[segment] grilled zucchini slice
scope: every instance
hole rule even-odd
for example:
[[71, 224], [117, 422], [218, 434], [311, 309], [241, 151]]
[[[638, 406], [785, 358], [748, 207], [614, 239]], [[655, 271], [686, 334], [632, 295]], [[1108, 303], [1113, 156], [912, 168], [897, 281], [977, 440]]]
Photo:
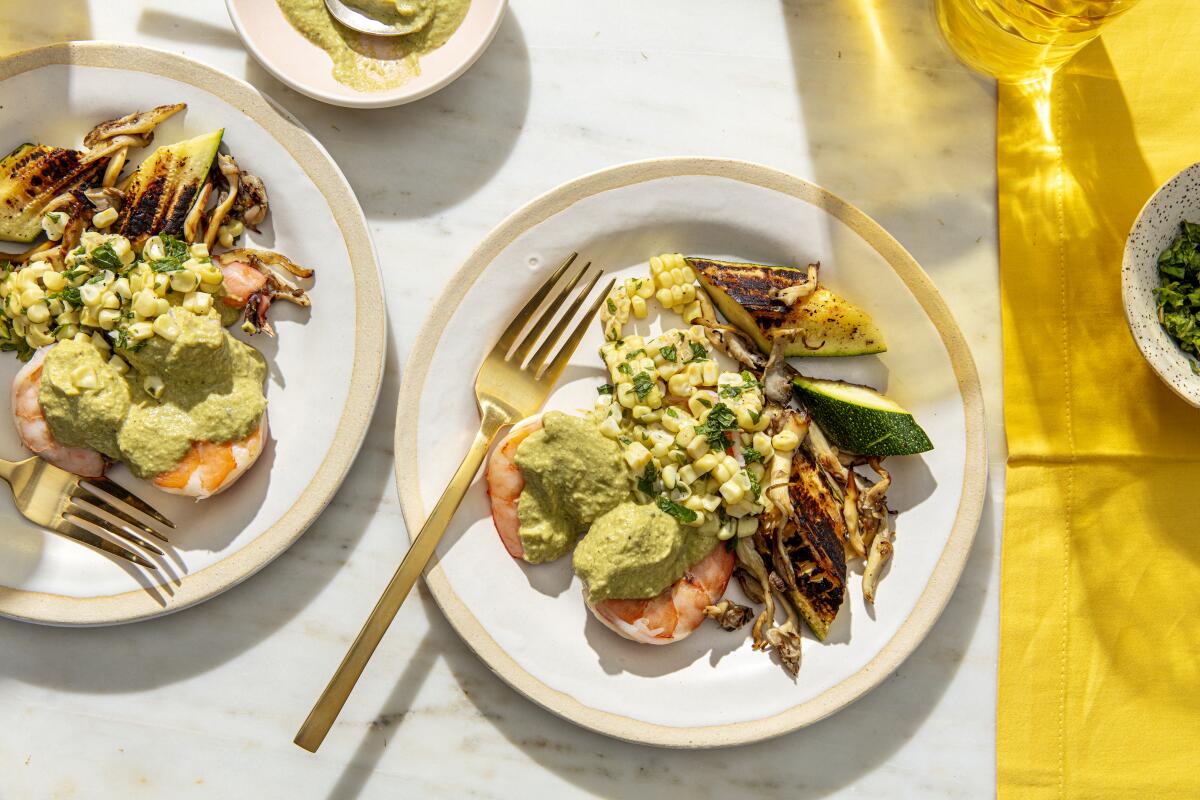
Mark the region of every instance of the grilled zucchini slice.
[[847, 572], [844, 543], [846, 537], [844, 517], [840, 506], [824, 482], [817, 466], [807, 452], [798, 449], [793, 456], [792, 476], [789, 490], [794, 510], [795, 525], [784, 529], [791, 534], [783, 541], [795, 575], [795, 588], [789, 586], [787, 594], [816, 636], [821, 640], [825, 639], [844, 599]]
[[113, 230], [125, 236], [138, 246], [149, 236], [166, 233], [178, 236], [182, 234], [185, 220], [197, 201], [206, 182], [223, 135], [223, 128], [213, 132], [170, 145], [159, 147], [132, 174], [125, 189], [126, 201]]
[[805, 281], [806, 273], [795, 268], [732, 262], [690, 257], [686, 260], [727, 320], [750, 336], [763, 354], [770, 355], [772, 334], [784, 330], [795, 331], [785, 348], [785, 356], [846, 356], [884, 352], [887, 348], [882, 332], [866, 312], [833, 292], [821, 287], [790, 306], [776, 297], [778, 291]]
[[33, 241], [42, 232], [41, 221], [45, 208], [53, 199], [66, 192], [91, 186], [104, 162], [81, 163], [82, 152], [37, 144], [24, 143], [0, 160], [0, 240], [25, 243]]
[[840, 449], [860, 455], [875, 456], [909, 455], [933, 450], [933, 444], [911, 413], [894, 401], [870, 387], [841, 381], [801, 377], [793, 378], [794, 393], [811, 413], [831, 442]]

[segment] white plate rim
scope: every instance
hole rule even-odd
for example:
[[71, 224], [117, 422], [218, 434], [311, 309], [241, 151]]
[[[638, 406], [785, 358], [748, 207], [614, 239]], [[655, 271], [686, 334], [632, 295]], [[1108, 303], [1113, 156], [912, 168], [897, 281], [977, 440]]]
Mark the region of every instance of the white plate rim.
[[[1129, 330], [1141, 355], [1161, 381], [1183, 400], [1195, 407], [1200, 407], [1200, 377], [1193, 374], [1189, 364], [1190, 359], [1157, 321], [1154, 302], [1145, 303], [1146, 292], [1141, 300], [1136, 296], [1149, 270], [1152, 286], [1158, 286], [1157, 255], [1149, 241], [1149, 228], [1155, 227], [1149, 216], [1157, 210], [1167, 214], [1167, 209], [1160, 209], [1168, 194], [1189, 180], [1200, 185], [1200, 163], [1195, 163], [1181, 170], [1155, 190], [1140, 210], [1128, 234], [1123, 252], [1122, 271], [1122, 300]], [[1178, 231], [1180, 219], [1174, 219], [1170, 237], [1158, 250], [1167, 247]], [[1146, 253], [1139, 253], [1138, 247], [1151, 247]]]
[[550, 688], [516, 663], [493, 639], [457, 595], [438, 563], [428, 568], [424, 577], [431, 593], [456, 632], [492, 670], [517, 691], [544, 708], [584, 728], [627, 741], [673, 748], [704, 748], [746, 744], [771, 738], [807, 726], [845, 707], [886, 679], [924, 638], [952, 596], [966, 562], [982, 514], [987, 472], [983, 400], [978, 376], [968, 345], [936, 287], [910, 254], [876, 222], [854, 206], [813, 183], [769, 167], [745, 161], [698, 157], [648, 159], [604, 169], [562, 184], [519, 209], [493, 229], [463, 263], [431, 308], [412, 346], [400, 390], [395, 438], [395, 473], [401, 508], [411, 539], [425, 517], [416, 455], [419, 420], [420, 396], [441, 334], [469, 288], [499, 253], [522, 233], [584, 198], [613, 189], [662, 178], [695, 175], [721, 177], [781, 192], [821, 207], [856, 232], [888, 262], [911, 291], [937, 329], [949, 355], [963, 401], [966, 448], [961, 499], [950, 536], [918, 603], [890, 641], [859, 671], [811, 700], [766, 718], [722, 725], [673, 727], [646, 722], [587, 706], [569, 695]]
[[258, 46], [254, 37], [236, 9], [236, 0], [224, 0], [232, 24], [243, 44], [259, 64], [278, 80], [300, 93], [315, 100], [340, 107], [369, 109], [393, 107], [406, 104], [433, 94], [453, 82], [468, 70], [489, 47], [500, 27], [507, 7], [507, 0], [498, 0], [485, 34], [456, 66], [432, 84], [415, 91], [407, 88], [407, 84], [388, 90], [368, 93], [337, 95], [322, 91], [294, 79], [276, 65]]
[[351, 384], [331, 446], [313, 478], [294, 504], [274, 524], [240, 550], [202, 570], [186, 575], [164, 606], [141, 589], [100, 597], [74, 597], [0, 587], [0, 617], [60, 626], [99, 626], [139, 621], [169, 614], [207, 600], [247, 579], [283, 552], [315, 521], [341, 485], [362, 444], [377, 401], [382, 379], [387, 341], [386, 318], [382, 278], [363, 212], [348, 182], [326, 150], [296, 119], [251, 85], [200, 62], [173, 53], [137, 45], [90, 41], [62, 43], [21, 51], [0, 60], [0, 81], [34, 69], [55, 65], [97, 67], [154, 74], [194, 86], [232, 105], [267, 130], [301, 167], [325, 197], [344, 238], [353, 271], [357, 320]]

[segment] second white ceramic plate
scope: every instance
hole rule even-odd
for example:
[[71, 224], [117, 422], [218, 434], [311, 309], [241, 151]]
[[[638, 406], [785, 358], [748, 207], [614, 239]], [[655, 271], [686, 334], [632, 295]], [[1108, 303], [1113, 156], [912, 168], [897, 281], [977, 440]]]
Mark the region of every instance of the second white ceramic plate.
[[[10, 112], [0, 117], [0, 152], [27, 141], [77, 147], [86, 131], [101, 121], [166, 103], [183, 102], [189, 107], [155, 131], [155, 144], [172, 142], [224, 127], [224, 142], [245, 169], [264, 178], [272, 211], [260, 234], [248, 234], [248, 245], [276, 250], [316, 270], [309, 311], [278, 302], [271, 309], [278, 337], [253, 337], [269, 363], [267, 393], [270, 436], [258, 463], [230, 490], [200, 503], [156, 490], [117, 465], [109, 475], [153, 504], [178, 524], [157, 573], [139, 569], [33, 526], [16, 512], [3, 485], [0, 492], [0, 615], [61, 625], [115, 624], [158, 616], [200, 602], [250, 576], [289, 546], [315, 519], [341, 483], [363, 439], [378, 394], [386, 344], [382, 283], [363, 215], [345, 179], [316, 140], [249, 85], [187, 58], [142, 47], [97, 43], [71, 43], [27, 51], [0, 61], [0, 106]], [[14, 460], [27, 457], [15, 434], [5, 402], [0, 427], [0, 456]], [[0, 385], [5, 395], [20, 364], [9, 352], [0, 354]], [[130, 153], [131, 166], [146, 153]]]
[[[806, 637], [799, 677], [794, 683], [771, 658], [751, 650], [747, 629], [728, 634], [710, 623], [682, 642], [660, 648], [621, 639], [594, 620], [585, 607], [568, 559], [538, 567], [515, 561], [504, 552], [490, 519], [484, 485], [477, 481], [457, 514], [427, 575], [433, 594], [459, 633], [498, 674], [539, 704], [583, 726], [621, 738], [675, 747], [717, 746], [755, 741], [800, 727], [835, 711], [878, 684], [915, 648], [948, 600], [963, 567], [981, 512], [985, 475], [983, 412], [976, 372], [963, 338], [932, 283], [905, 251], [867, 216], [811, 183], [754, 164], [704, 159], [667, 159], [615, 167], [562, 186], [518, 211], [489, 235], [459, 271], [433, 309], [414, 346], [401, 394], [396, 452], [398, 485], [409, 530], [415, 532], [460, 460], [478, 423], [471, 387], [479, 363], [508, 321], [545, 277], [573, 250], [617, 276], [646, 276], [649, 256], [672, 251], [767, 263], [801, 265], [820, 260], [822, 282], [869, 310], [884, 330], [891, 348], [880, 356], [802, 361], [804, 373], [866, 382], [883, 390], [914, 413], [937, 447], [930, 454], [887, 461], [896, 482], [888, 497], [898, 511], [896, 554], [873, 611], [862, 601], [860, 575], [851, 577], [846, 601], [826, 643]], [[590, 409], [605, 373], [596, 353], [602, 338], [595, 323], [547, 404], [547, 409]], [[640, 333], [682, 324], [671, 314], [648, 322]]]

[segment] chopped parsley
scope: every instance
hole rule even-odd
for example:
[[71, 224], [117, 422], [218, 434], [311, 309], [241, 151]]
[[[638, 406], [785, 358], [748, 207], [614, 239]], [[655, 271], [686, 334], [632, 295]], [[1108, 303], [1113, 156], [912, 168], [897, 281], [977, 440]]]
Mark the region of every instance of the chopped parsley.
[[698, 398], [699, 403], [703, 405], [705, 408], [712, 409], [714, 405], [710, 401], [704, 398]]
[[[1200, 224], [1183, 221], [1181, 225], [1180, 232], [1169, 247], [1160, 254], [1157, 262], [1160, 284], [1154, 291], [1157, 301], [1157, 316], [1163, 328], [1179, 345], [1182, 350], [1194, 357], [1200, 355]], [[1193, 373], [1198, 370], [1193, 362]]]
[[613, 394], [614, 390], [613, 384], [606, 383], [597, 387], [598, 394], [603, 395], [609, 395]]
[[740, 397], [744, 388], [739, 386], [725, 385], [720, 388], [718, 393], [720, 397], [731, 398], [729, 399]]
[[33, 357], [34, 349], [23, 338], [15, 341], [10, 341], [0, 342], [0, 351], [7, 351], [16, 352], [18, 359], [23, 362], [29, 361]]
[[660, 348], [660, 353], [665, 360], [673, 362], [677, 360], [677, 349], [675, 345], [668, 345]]
[[92, 249], [89, 256], [90, 262], [102, 268], [115, 272], [121, 271], [124, 266], [120, 258], [115, 252], [111, 244], [106, 242]]
[[644, 400], [647, 396], [655, 387], [655, 382], [649, 373], [643, 371], [636, 374], [633, 378], [633, 388], [639, 400]]
[[78, 306], [82, 304], [79, 287], [68, 287], [58, 292], [53, 292], [47, 295], [47, 299], [59, 299], [67, 303]]
[[102, 272], [95, 275], [85, 282], [87, 284], [97, 284], [102, 282], [105, 280], [105, 276], [103, 272]]
[[637, 483], [637, 487], [639, 491], [648, 496], [653, 495], [654, 491], [654, 485], [658, 478], [658, 473], [654, 465], [653, 461], [649, 461], [646, 465], [644, 472], [638, 479]]
[[614, 301], [609, 297], [606, 301], [606, 307], [609, 313], [615, 315], [617, 311], [617, 307]]
[[672, 501], [664, 496], [658, 496], [655, 502], [659, 509], [665, 513], [684, 523], [691, 523], [697, 521], [697, 515], [695, 511]]
[[184, 268], [183, 264], [190, 259], [190, 251], [186, 242], [169, 234], [160, 234], [164, 250], [164, 257], [151, 263], [151, 268], [154, 272], [163, 273], [178, 271]]
[[745, 469], [745, 473], [748, 477], [753, 495], [757, 500], [761, 494], [761, 486], [759, 480], [755, 477], [754, 473]]
[[708, 359], [708, 351], [704, 346], [693, 341], [690, 345], [692, 353], [691, 357], [686, 363]]
[[748, 410], [748, 413], [751, 418], [753, 424], [757, 425], [761, 417], [761, 412], [753, 410]]
[[617, 368], [620, 373], [627, 375], [632, 375], [632, 369], [628, 362], [621, 362]]
[[705, 419], [696, 429], [697, 434], [704, 436], [713, 450], [725, 450], [728, 443], [726, 432], [738, 429], [735, 413], [723, 403], [719, 403], [714, 406]]
[[672, 407], [668, 407], [665, 412], [666, 415], [674, 418], [678, 418], [678, 412]]
[[763, 454], [751, 447], [743, 448], [742, 453], [744, 461], [747, 465], [757, 462], [763, 462], [764, 460]]

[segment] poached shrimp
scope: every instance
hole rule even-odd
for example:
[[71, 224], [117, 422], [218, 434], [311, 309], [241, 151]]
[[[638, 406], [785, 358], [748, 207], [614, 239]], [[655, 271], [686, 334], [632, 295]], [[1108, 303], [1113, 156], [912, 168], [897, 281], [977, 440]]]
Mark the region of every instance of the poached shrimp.
[[103, 455], [93, 449], [65, 446], [56, 441], [43, 414], [39, 398], [43, 362], [48, 348], [40, 348], [15, 376], [12, 388], [11, 403], [15, 427], [22, 444], [29, 450], [54, 466], [84, 477], [103, 477], [108, 463]]
[[516, 463], [516, 452], [519, 445], [530, 435], [542, 427], [540, 414], [525, 419], [516, 424], [495, 449], [487, 464], [485, 477], [494, 525], [507, 552], [514, 558], [524, 558], [524, 549], [520, 536], [520, 522], [517, 505], [525, 484], [524, 479]]
[[641, 643], [660, 645], [676, 642], [691, 634], [706, 618], [705, 609], [718, 602], [724, 593], [735, 566], [735, 556], [722, 542], [718, 542], [709, 555], [687, 570], [679, 580], [655, 597], [644, 599], [609, 599], [594, 604], [585, 600], [589, 608], [599, 621], [622, 637]]
[[155, 486], [167, 492], [192, 497], [198, 500], [205, 499], [228, 489], [257, 459], [262, 451], [267, 431], [267, 420], [265, 410], [257, 428], [242, 440], [220, 443], [195, 441], [184, 457], [173, 469], [155, 476], [151, 481]]

